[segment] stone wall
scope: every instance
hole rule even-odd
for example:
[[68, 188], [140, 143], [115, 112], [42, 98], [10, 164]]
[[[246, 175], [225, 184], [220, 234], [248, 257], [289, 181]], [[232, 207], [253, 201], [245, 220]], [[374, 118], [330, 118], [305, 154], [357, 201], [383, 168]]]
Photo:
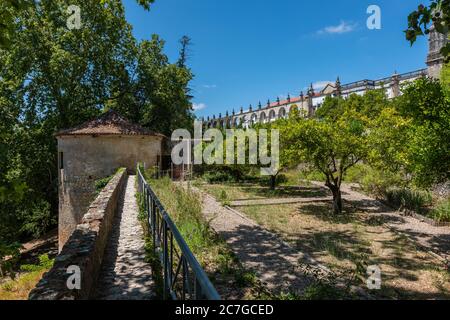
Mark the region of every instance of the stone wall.
[[[32, 290], [29, 296], [29, 300], [79, 300], [88, 299], [92, 290], [95, 286], [102, 262], [104, 252], [112, 226], [114, 216], [117, 212], [121, 196], [123, 195], [127, 172], [126, 170], [120, 170], [102, 191], [91, 205], [82, 220], [70, 237], [55, 260], [55, 263], [52, 269], [46, 273], [35, 289]], [[72, 275], [66, 272], [70, 266], [79, 266], [81, 273], [81, 286], [80, 290], [70, 290], [67, 286], [67, 279]]]
[[162, 136], [128, 136], [112, 135], [110, 136], [58, 136], [58, 149], [61, 168], [59, 172], [59, 249], [61, 250], [64, 244], [80, 222], [87, 209], [95, 197], [95, 181], [111, 175], [120, 167], [125, 167], [130, 172], [134, 172], [138, 162], [146, 163], [146, 167], [156, 166], [158, 157], [162, 155]]

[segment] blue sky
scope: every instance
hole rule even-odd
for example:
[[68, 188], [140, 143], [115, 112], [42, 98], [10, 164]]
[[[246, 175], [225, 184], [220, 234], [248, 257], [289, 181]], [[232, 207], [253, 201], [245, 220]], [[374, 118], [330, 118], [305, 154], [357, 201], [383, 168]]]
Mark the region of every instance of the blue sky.
[[[127, 20], [133, 25], [135, 36], [139, 39], [149, 38], [154, 33], [160, 35], [166, 42], [165, 52], [173, 62], [177, 60], [179, 49], [178, 40], [185, 34], [192, 38], [193, 44], [188, 62], [196, 77], [191, 85], [198, 116], [206, 116], [247, 107], [251, 104], [255, 105], [261, 100], [263, 104], [270, 98], [273, 102], [277, 96], [296, 95], [312, 82], [319, 84], [326, 81], [334, 81], [339, 75], [343, 84], [367, 78], [374, 79], [392, 75], [395, 71], [402, 73], [424, 68], [427, 51], [427, 43], [424, 37], [411, 48], [402, 31], [407, 27], [407, 15], [423, 1], [417, 0], [343, 0], [339, 1], [323, 0], [310, 1], [290, 0], [157, 0], [149, 13], [138, 7], [135, 0], [125, 0]], [[381, 8], [382, 30], [369, 30], [366, 26], [368, 5], [376, 4]]]

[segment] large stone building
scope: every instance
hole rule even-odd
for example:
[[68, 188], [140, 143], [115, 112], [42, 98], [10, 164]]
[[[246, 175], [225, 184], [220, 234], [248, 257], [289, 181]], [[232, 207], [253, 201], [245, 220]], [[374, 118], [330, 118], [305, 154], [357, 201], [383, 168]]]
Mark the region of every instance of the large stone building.
[[109, 111], [98, 118], [75, 128], [62, 131], [56, 135], [58, 143], [59, 181], [59, 249], [63, 246], [81, 220], [95, 197], [95, 181], [111, 175], [119, 168], [124, 167], [131, 172], [135, 171], [138, 162], [145, 163], [146, 167], [160, 166], [164, 153], [165, 136], [155, 133], [136, 124], [131, 123], [113, 111]]
[[314, 89], [312, 84], [306, 93], [301, 92], [298, 96], [292, 97], [288, 95], [287, 99], [281, 100], [278, 97], [275, 102], [268, 101], [264, 106], [260, 101], [256, 107], [250, 106], [246, 111], [241, 107], [238, 112], [233, 111], [206, 118], [201, 118], [206, 128], [231, 128], [242, 127], [247, 128], [256, 123], [264, 123], [287, 117], [293, 108], [298, 108], [299, 111], [308, 116], [313, 115], [316, 109], [321, 106], [327, 96], [341, 96], [345, 98], [352, 94], [362, 95], [369, 90], [384, 88], [388, 97], [393, 98], [400, 95], [402, 85], [422, 77], [438, 78], [440, 74], [444, 61], [444, 59], [440, 52], [441, 48], [448, 42], [447, 37], [437, 32], [432, 27], [429, 38], [429, 52], [427, 58], [427, 68], [422, 69], [402, 74], [395, 73], [391, 76], [376, 80], [371, 80], [367, 79], [342, 85], [339, 77], [334, 84], [330, 83], [317, 93]]

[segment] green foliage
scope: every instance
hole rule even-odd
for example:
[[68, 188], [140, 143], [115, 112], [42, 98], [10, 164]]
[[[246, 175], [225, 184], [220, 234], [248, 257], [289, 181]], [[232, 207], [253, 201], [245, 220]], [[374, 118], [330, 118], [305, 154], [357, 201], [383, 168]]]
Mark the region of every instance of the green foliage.
[[448, 63], [444, 65], [441, 73], [441, 78], [440, 80], [443, 87], [446, 92], [447, 97], [450, 96], [450, 63]]
[[20, 250], [22, 246], [18, 243], [5, 243], [0, 240], [0, 277], [3, 277], [9, 274], [14, 278], [14, 273], [13, 268], [17, 262], [20, 256]]
[[11, 43], [11, 39], [14, 35], [14, 30], [13, 26], [14, 24], [15, 12], [17, 12], [25, 9], [26, 6], [31, 4], [31, 0], [3, 0], [0, 4], [0, 49], [8, 47]]
[[36, 272], [49, 269], [53, 266], [54, 262], [54, 259], [50, 259], [48, 255], [49, 254], [43, 254], [38, 257], [39, 261], [39, 264], [35, 265], [27, 264], [23, 265], [19, 268], [23, 271], [28, 272]]
[[95, 188], [97, 193], [99, 193], [104, 189], [114, 176], [115, 175], [111, 175], [111, 176], [106, 177], [95, 181]]
[[26, 209], [24, 210], [19, 209], [20, 219], [23, 222], [19, 231], [21, 233], [30, 235], [34, 238], [37, 238], [43, 235], [50, 229], [57, 224], [57, 220], [54, 214], [52, 213], [51, 208], [49, 203], [43, 199], [42, 200], [38, 200]]
[[406, 188], [392, 188], [385, 191], [385, 197], [389, 204], [394, 206], [399, 209], [407, 209], [412, 210], [416, 212], [421, 213], [425, 207], [432, 205], [432, 197], [430, 193], [425, 191], [415, 190], [410, 189]]
[[204, 248], [211, 246], [211, 239], [209, 226], [204, 219], [201, 209], [201, 203], [199, 198], [191, 191], [187, 191], [181, 186], [176, 185], [167, 177], [160, 179], [152, 179], [148, 180], [167, 210], [177, 226], [180, 232], [193, 252], [201, 256]]
[[284, 163], [291, 166], [295, 166], [302, 163], [307, 163], [309, 168], [320, 172], [325, 176], [326, 184], [333, 193], [334, 203], [334, 212], [339, 214], [342, 210], [340, 187], [347, 170], [368, 156], [368, 136], [369, 118], [363, 114], [364, 100], [369, 98], [361, 98], [353, 95], [347, 100], [339, 98], [328, 98], [317, 118], [308, 119], [298, 118], [293, 118], [283, 122], [279, 126], [282, 139], [280, 155]]
[[229, 201], [227, 193], [225, 190], [222, 190], [219, 197], [219, 200], [223, 206], [229, 205]]
[[[150, 264], [152, 271], [152, 278], [155, 283], [155, 294], [158, 299], [163, 299], [164, 281], [162, 264], [160, 260], [159, 256], [153, 245], [153, 241], [151, 237], [145, 237], [145, 248], [146, 254], [145, 261]], [[143, 207], [140, 208], [143, 209]]]
[[[405, 30], [406, 38], [413, 45], [419, 36], [429, 35], [430, 31], [429, 27], [433, 24], [437, 32], [447, 35], [450, 27], [450, 0], [432, 0], [430, 6], [419, 5], [417, 10], [413, 11], [408, 17], [408, 29]], [[450, 43], [442, 48], [441, 52], [447, 60], [450, 58]]]
[[231, 166], [215, 166], [212, 168], [207, 167], [202, 177], [210, 184], [227, 182], [229, 183], [242, 181], [247, 178], [246, 170], [245, 166], [229, 165]]
[[[188, 68], [170, 62], [164, 51], [164, 41], [154, 34], [149, 40], [138, 41], [134, 38], [131, 27], [126, 20], [122, 1], [110, 0], [96, 1], [66, 0], [42, 1], [22, 0], [0, 1], [0, 66], [0, 190], [0, 204], [2, 211], [0, 218], [0, 241], [12, 242], [38, 236], [55, 225], [58, 206], [58, 182], [57, 151], [55, 132], [78, 125], [113, 107], [131, 120], [160, 133], [170, 134], [174, 128], [189, 127], [193, 120], [188, 85], [193, 76]], [[66, 26], [67, 8], [70, 4], [80, 6], [82, 14], [82, 29], [69, 31]], [[138, 0], [146, 10], [151, 6], [152, 0]], [[1, 48], [4, 37], [9, 43]]]
[[[429, 187], [435, 183], [444, 182], [450, 179], [450, 96], [446, 95], [441, 85], [438, 81], [424, 78], [416, 81], [411, 85], [404, 89], [404, 94], [395, 101], [396, 106], [399, 111], [401, 116], [408, 121], [408, 129], [399, 132], [405, 137], [402, 141], [399, 137], [398, 142], [404, 141], [403, 147], [398, 143], [396, 148], [402, 155], [404, 166], [407, 172], [413, 174], [413, 179], [418, 186]], [[394, 126], [391, 130], [398, 132]]]
[[437, 221], [442, 222], [450, 222], [450, 199], [446, 199], [438, 204], [432, 211], [430, 214], [430, 218], [431, 217]]

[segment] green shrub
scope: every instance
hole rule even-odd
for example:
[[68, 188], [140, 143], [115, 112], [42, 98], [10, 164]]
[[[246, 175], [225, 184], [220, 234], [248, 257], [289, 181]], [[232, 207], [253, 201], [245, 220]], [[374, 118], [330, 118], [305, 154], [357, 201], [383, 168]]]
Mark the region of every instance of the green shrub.
[[250, 180], [254, 177], [249, 173], [253, 173], [253, 171], [249, 169], [245, 168], [245, 166], [228, 166], [225, 165], [221, 166], [216, 166], [212, 168], [207, 168], [203, 173], [203, 177], [207, 182], [212, 184], [217, 183], [227, 183], [227, 182], [231, 183], [243, 181]]
[[23, 265], [19, 268], [23, 271], [30, 272], [37, 272], [50, 269], [53, 265], [54, 263], [54, 259], [50, 259], [48, 255], [49, 254], [43, 254], [38, 257], [39, 261], [39, 264], [35, 265], [28, 264], [24, 265]]
[[299, 179], [309, 181], [317, 181], [322, 182], [320, 181], [325, 181], [325, 175], [319, 171], [315, 170], [310, 170], [304, 169], [306, 170], [301, 170], [299, 174]]
[[229, 182], [236, 182], [236, 180], [233, 176], [228, 173], [224, 172], [208, 172], [202, 177], [210, 184], [220, 183]]
[[364, 191], [375, 196], [383, 198], [388, 190], [394, 186], [405, 186], [405, 182], [402, 178], [401, 173], [392, 173], [387, 171], [383, 171], [372, 168], [369, 166], [365, 166], [364, 170], [360, 167], [359, 173], [355, 172], [353, 178], [359, 175], [361, 179], [360, 183]]
[[355, 183], [362, 183], [367, 174], [371, 174], [369, 173], [374, 169], [371, 169], [368, 165], [360, 163], [348, 169], [344, 177], [344, 181], [346, 182]]
[[113, 175], [111, 175], [111, 176], [100, 179], [95, 181], [95, 189], [97, 193], [100, 193], [107, 185], [110, 182], [113, 177]]
[[24, 222], [23, 223], [19, 231], [24, 234], [30, 235], [34, 238], [38, 238], [44, 234], [53, 227], [57, 225], [57, 217], [52, 213], [51, 209], [51, 205], [46, 201], [42, 199], [38, 199], [36, 203], [32, 203], [29, 208], [21, 209], [19, 214]]
[[227, 193], [226, 191], [222, 189], [219, 197], [219, 200], [223, 206], [226, 206], [230, 204]]
[[14, 268], [20, 256], [20, 252], [21, 244], [17, 243], [5, 243], [0, 240], [0, 277], [3, 277], [9, 274], [13, 279], [15, 275]]
[[115, 173], [109, 176], [95, 181], [95, 189], [97, 194], [101, 192], [107, 185], [112, 179], [116, 174], [124, 172], [127, 169], [123, 168], [118, 168]]
[[398, 209], [402, 208], [412, 210], [421, 213], [425, 207], [431, 205], [432, 201], [432, 197], [430, 192], [423, 191], [419, 190], [414, 190], [406, 188], [393, 188], [385, 191], [384, 196], [388, 203]]
[[430, 216], [434, 219], [439, 222], [450, 222], [450, 198], [439, 203], [436, 207], [436, 208], [431, 211]]

